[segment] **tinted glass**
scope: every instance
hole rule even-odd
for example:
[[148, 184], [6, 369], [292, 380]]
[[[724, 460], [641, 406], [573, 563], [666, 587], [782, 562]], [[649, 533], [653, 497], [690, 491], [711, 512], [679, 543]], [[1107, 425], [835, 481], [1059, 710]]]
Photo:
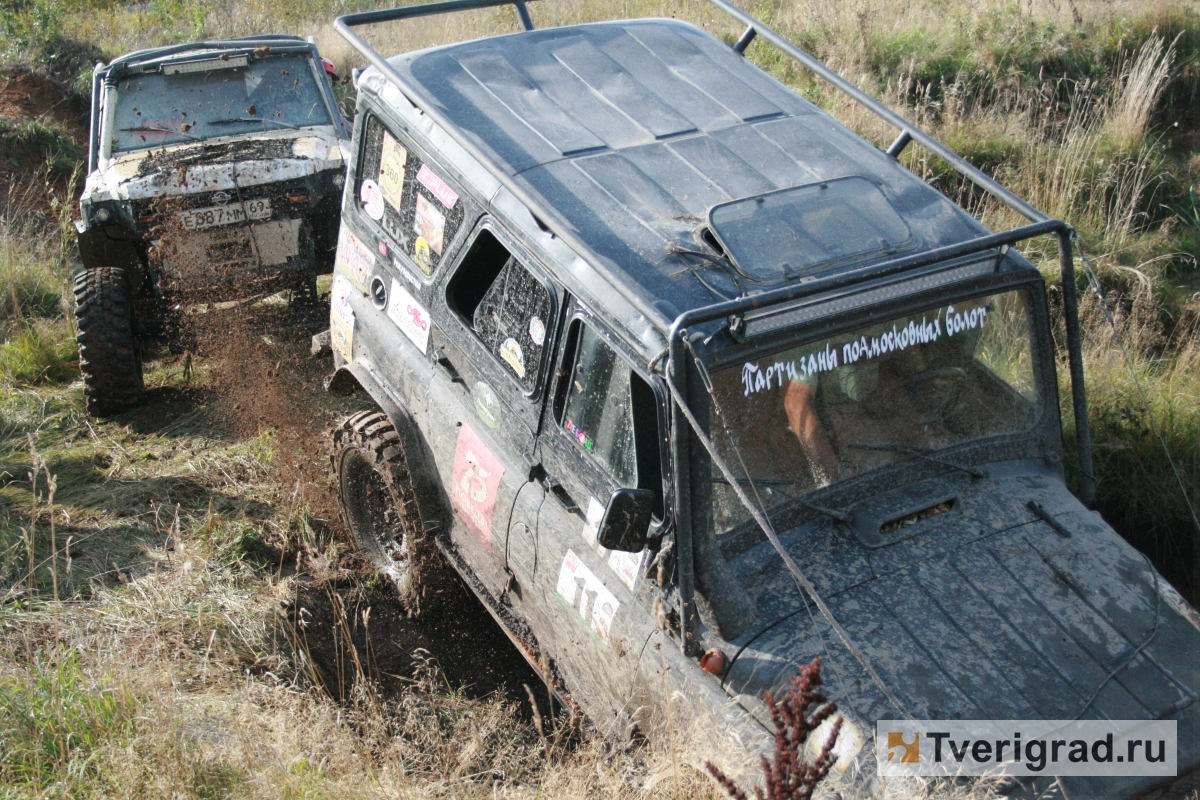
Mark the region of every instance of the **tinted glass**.
[[378, 118], [372, 117], [367, 122], [356, 190], [356, 199], [365, 215], [383, 228], [396, 245], [423, 273], [430, 275], [436, 270], [461, 226], [464, 216], [464, 201], [437, 168], [425, 163], [406, 143], [386, 129]]
[[630, 370], [595, 332], [584, 326], [579, 337], [575, 363], [567, 393], [562, 424], [579, 445], [596, 457], [620, 486], [638, 487], [637, 452], [635, 446], [633, 406], [631, 388]]
[[[1034, 378], [1031, 315], [1026, 292], [1014, 291], [936, 307], [753, 359], [713, 373], [713, 437], [718, 449], [737, 477], [754, 479], [760, 500], [768, 507], [788, 498], [886, 464], [962, 443], [974, 438], [1025, 431], [1037, 423], [1039, 402]], [[749, 516], [713, 465], [713, 490], [718, 533], [739, 523]]]
[[876, 186], [863, 178], [846, 178], [781, 191], [715, 206], [710, 215], [711, 227], [740, 270], [750, 277], [765, 280], [782, 280], [817, 271], [817, 267], [830, 267], [849, 260], [859, 260], [896, 251], [907, 246], [911, 237], [910, 230]]

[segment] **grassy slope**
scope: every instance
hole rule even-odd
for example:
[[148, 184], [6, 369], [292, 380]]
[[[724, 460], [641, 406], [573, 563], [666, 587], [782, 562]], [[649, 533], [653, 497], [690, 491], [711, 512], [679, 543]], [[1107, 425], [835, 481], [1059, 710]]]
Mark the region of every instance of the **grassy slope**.
[[[320, 365], [304, 360], [300, 344], [271, 334], [254, 345], [276, 363], [268, 395], [304, 397], [302, 412], [259, 408], [262, 386], [239, 382], [229, 359], [164, 357], [150, 364], [148, 408], [104, 423], [83, 418], [66, 299], [70, 262], [71, 160], [79, 157], [62, 126], [3, 124], [0, 135], [40, 147], [50, 165], [11, 178], [0, 207], [0, 489], [0, 794], [240, 796], [538, 796], [621, 795], [661, 774], [671, 759], [666, 752], [603, 753], [597, 741], [574, 747], [540, 739], [519, 686], [501, 690], [499, 677], [533, 680], [519, 665], [481, 663], [445, 644], [451, 637], [403, 619], [380, 588], [360, 582], [325, 546], [336, 538], [320, 433], [348, 410], [318, 391]], [[1077, 227], [1113, 307], [1134, 367], [1192, 496], [1200, 495], [1200, 373], [1197, 354], [1200, 142], [1194, 108], [1200, 70], [1200, 5], [1194, 2], [1135, 3], [1037, 0], [1019, 4], [932, 0], [801, 3], [763, 4], [757, 13], [1036, 202]], [[318, 0], [157, 0], [132, 6], [103, 0], [37, 0], [0, 16], [8, 60], [33, 60], [60, 77], [77, 99], [86, 93], [86, 66], [99, 48], [111, 54], [166, 41], [267, 30], [313, 35], [346, 71], [355, 58], [328, 30], [331, 17], [359, 4]], [[1090, 300], [1085, 314], [1100, 510], [1194, 597], [1195, 529], [1104, 315]], [[606, 4], [587, 0], [532, 6], [540, 25], [625, 15], [672, 15], [698, 22], [730, 40], [738, 31], [697, 3], [645, 0]], [[394, 50], [513, 29], [512, 13], [501, 9], [378, 34], [379, 47]], [[758, 43], [749, 56], [879, 143], [891, 135]], [[904, 161], [998, 228], [1015, 222], [913, 146]], [[650, 781], [654, 797], [708, 792], [689, 778]], [[1054, 284], [1052, 252], [1029, 249]], [[421, 645], [437, 653], [440, 670], [412, 654]], [[253, 313], [269, 323], [275, 311], [263, 306]], [[449, 614], [472, 613], [460, 597]], [[353, 682], [357, 662], [372, 681]], [[488, 651], [473, 638], [460, 648]]]

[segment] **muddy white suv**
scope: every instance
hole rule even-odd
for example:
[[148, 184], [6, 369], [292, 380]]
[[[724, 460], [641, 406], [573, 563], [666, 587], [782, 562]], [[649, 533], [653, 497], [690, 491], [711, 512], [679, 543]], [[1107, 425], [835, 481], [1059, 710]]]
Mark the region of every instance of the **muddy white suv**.
[[[878, 773], [876, 722], [895, 719], [1175, 719], [1180, 775], [1200, 764], [1200, 619], [1144, 558], [1088, 508], [1092, 477], [1070, 232], [726, 0], [712, 2], [747, 28], [733, 47], [678, 20], [638, 19], [534, 31], [522, 2], [514, 3], [526, 31], [385, 57], [364, 43], [355, 26], [499, 3], [467, 0], [352, 15], [335, 24], [373, 65], [361, 75], [331, 307], [335, 391], [363, 391], [376, 404], [337, 430], [334, 463], [347, 520], [365, 554], [401, 588], [420, 597], [422, 555], [435, 544], [555, 690], [607, 733], [658, 732], [669, 719], [674, 743], [695, 732], [697, 752], [733, 772], [773, 746], [764, 690], [781, 696], [800, 665], [822, 656], [826, 686], [843, 719], [832, 777], [843, 797], [917, 795]], [[877, 148], [752, 64], [741, 52], [761, 36], [900, 130], [888, 151]], [[1065, 477], [1056, 362], [1044, 277], [1013, 246], [1036, 236], [1054, 236], [1059, 248], [1081, 483], [1073, 496]], [[896, 160], [914, 140], [1029, 220], [1029, 225], [995, 234]], [[1163, 778], [1064, 776], [1067, 796], [1136, 797]], [[1048, 792], [1053, 779], [1034, 775], [1006, 788], [1030, 798]]]
[[351, 128], [339, 111], [325, 67], [313, 43], [290, 35], [193, 43], [134, 52], [94, 69], [87, 177], [77, 229], [83, 271], [76, 277], [75, 292], [81, 365], [89, 412], [106, 414], [135, 405], [141, 393], [140, 347], [147, 338], [161, 335], [172, 311], [191, 301], [220, 302], [293, 289], [300, 297], [315, 298], [315, 276], [331, 271], [337, 232], [337, 207], [345, 172], [343, 153]]

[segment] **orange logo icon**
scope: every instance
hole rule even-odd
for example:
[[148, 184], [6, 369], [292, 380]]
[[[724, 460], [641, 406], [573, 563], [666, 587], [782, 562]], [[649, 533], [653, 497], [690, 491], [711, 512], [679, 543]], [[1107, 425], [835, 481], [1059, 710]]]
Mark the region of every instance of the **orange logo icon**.
[[888, 732], [887, 743], [888, 751], [888, 762], [892, 761], [895, 754], [893, 748], [903, 748], [903, 753], [900, 759], [900, 763], [919, 763], [919, 733], [914, 732], [912, 743], [904, 742], [904, 734], [900, 732]]

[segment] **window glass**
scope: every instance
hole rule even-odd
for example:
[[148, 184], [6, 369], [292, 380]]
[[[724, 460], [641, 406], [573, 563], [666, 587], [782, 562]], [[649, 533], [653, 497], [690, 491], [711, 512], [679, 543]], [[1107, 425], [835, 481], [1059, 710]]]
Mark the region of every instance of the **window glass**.
[[584, 326], [578, 342], [576, 360], [567, 392], [562, 424], [569, 434], [586, 450], [592, 453], [621, 486], [636, 487], [638, 476], [630, 370], [592, 329]]
[[418, 268], [428, 276], [434, 273], [461, 226], [464, 216], [464, 200], [448, 184], [439, 170], [423, 162], [419, 155], [384, 127], [377, 117], [368, 118], [364, 135], [364, 147], [356, 189], [358, 202], [364, 214], [379, 225]]
[[[114, 112], [112, 148], [114, 152], [146, 148], [263, 131], [277, 131], [332, 124], [322, 95], [315, 80], [309, 55], [256, 58], [243, 66], [205, 69], [168, 74], [158, 71], [124, 77], [116, 82], [117, 100]], [[206, 63], [220, 63], [216, 58]]]
[[527, 394], [536, 388], [544, 352], [551, 313], [550, 291], [509, 253], [507, 249], [488, 231], [480, 232], [448, 288], [447, 303], [469, 325], [492, 355], [499, 360]]
[[[807, 492], [888, 464], [928, 454], [978, 438], [1024, 432], [1036, 425], [1041, 405], [1035, 378], [1031, 303], [1025, 291], [1011, 291], [940, 305], [772, 353], [761, 354], [713, 372], [712, 433], [717, 450], [754, 498], [766, 508], [785, 504]], [[718, 533], [728, 531], [750, 517], [714, 463], [712, 472], [714, 513]]]

